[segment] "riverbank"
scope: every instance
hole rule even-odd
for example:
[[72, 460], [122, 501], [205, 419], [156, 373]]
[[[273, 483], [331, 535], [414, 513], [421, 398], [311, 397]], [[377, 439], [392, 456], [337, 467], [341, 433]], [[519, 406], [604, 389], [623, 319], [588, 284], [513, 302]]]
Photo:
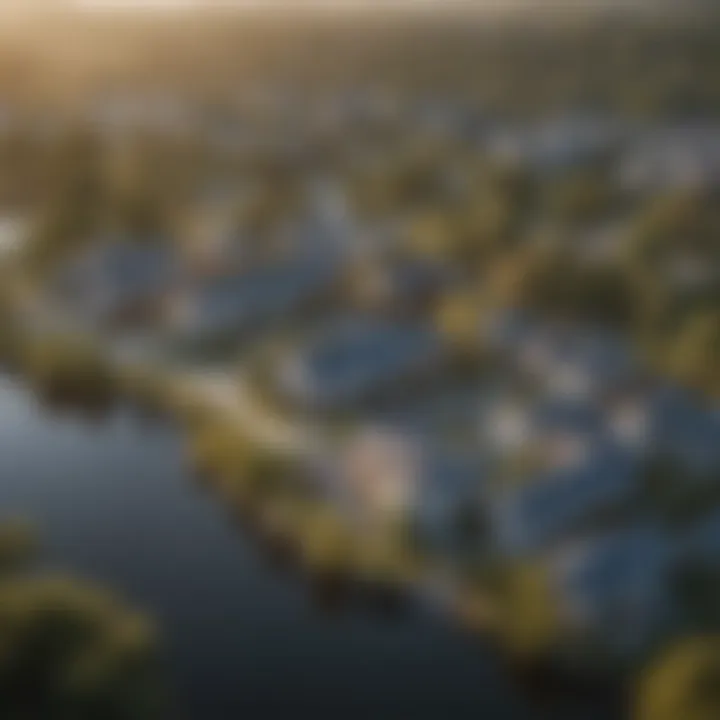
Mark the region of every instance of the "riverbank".
[[[455, 624], [462, 631], [491, 642], [515, 666], [557, 675], [550, 618], [541, 615], [525, 624], [525, 611], [509, 601], [507, 581], [498, 582], [498, 567], [474, 574], [469, 580], [421, 550], [407, 527], [391, 525], [358, 525], [338, 500], [333, 488], [332, 442], [315, 424], [306, 427], [277, 415], [262, 403], [262, 396], [250, 387], [250, 373], [240, 367], [210, 372], [150, 360], [86, 337], [80, 340], [82, 363], [49, 363], [51, 370], [60, 369], [59, 380], [72, 405], [75, 379], [85, 380], [90, 372], [101, 379], [91, 396], [76, 395], [79, 407], [94, 414], [108, 412], [119, 402], [130, 402], [147, 416], [164, 418], [181, 427], [188, 455], [199, 477], [275, 559], [301, 572], [325, 596], [362, 595], [375, 604], [392, 606], [418, 600], [440, 617]], [[44, 392], [42, 378], [21, 363], [17, 367], [50, 401], [55, 393]], [[33, 339], [41, 347], [47, 339], [42, 332]]]
[[86, 420], [48, 410], [17, 381], [0, 381], [0, 506], [7, 511], [37, 520], [52, 568], [68, 568], [114, 589], [156, 618], [164, 656], [182, 711], [172, 717], [215, 720], [247, 714], [301, 712], [329, 716], [352, 709], [365, 716], [434, 718], [446, 713], [455, 718], [477, 717], [478, 713], [515, 720], [538, 720], [545, 717], [590, 720], [616, 720], [606, 705], [601, 713], [598, 702], [587, 703], [529, 697], [526, 681], [515, 680], [491, 648], [464, 633], [457, 633], [422, 603], [410, 602], [398, 607], [379, 604], [359, 590], [324, 595], [272, 552], [270, 547], [197, 483], [186, 464], [184, 438], [163, 422], [142, 420], [134, 411], [122, 407], [102, 419]]

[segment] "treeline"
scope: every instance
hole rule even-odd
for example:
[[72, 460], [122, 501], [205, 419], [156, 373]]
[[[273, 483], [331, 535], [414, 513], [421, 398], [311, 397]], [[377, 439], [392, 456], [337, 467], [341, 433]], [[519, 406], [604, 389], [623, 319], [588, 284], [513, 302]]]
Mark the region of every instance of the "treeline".
[[[128, 87], [149, 90], [169, 87], [221, 102], [242, 87], [258, 87], [273, 81], [296, 87], [347, 87], [348, 83], [378, 85], [424, 94], [460, 93], [484, 107], [506, 111], [541, 114], [578, 105], [615, 109], [643, 115], [661, 112], [685, 115], [689, 113], [714, 114], [720, 109], [720, 58], [717, 11], [704, 13], [701, 19], [678, 6], [677, 12], [637, 17], [630, 14], [564, 14], [535, 12], [500, 23], [464, 15], [402, 17], [365, 14], [361, 17], [297, 17], [288, 21], [278, 17], [232, 15], [189, 17], [160, 22], [156, 19], [76, 18], [22, 34], [23, 41], [7, 42], [0, 58], [0, 83], [5, 91], [37, 105], [43, 99], [66, 100]], [[71, 51], [63, 40], [71, 31], [75, 40]]]

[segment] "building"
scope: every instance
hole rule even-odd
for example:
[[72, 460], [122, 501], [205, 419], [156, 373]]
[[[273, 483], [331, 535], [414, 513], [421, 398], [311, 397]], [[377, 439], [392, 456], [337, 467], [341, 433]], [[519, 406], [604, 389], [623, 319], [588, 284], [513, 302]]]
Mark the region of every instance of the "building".
[[170, 248], [160, 240], [135, 241], [123, 238], [115, 238], [97, 243], [61, 267], [53, 283], [53, 292], [63, 305], [76, 317], [92, 324], [111, 325], [144, 322], [159, 315], [162, 301], [180, 281], [181, 275], [180, 268]]
[[507, 391], [500, 396], [483, 404], [479, 418], [478, 438], [487, 453], [502, 460], [533, 450], [535, 458], [543, 461], [536, 468], [556, 468], [569, 464], [573, 458], [581, 459], [592, 450], [594, 446], [605, 441], [604, 419], [600, 408], [591, 400], [581, 396], [566, 395], [543, 392], [530, 392], [523, 396], [519, 392]]
[[425, 312], [436, 302], [443, 292], [452, 287], [457, 279], [457, 274], [448, 266], [433, 261], [407, 257], [377, 251], [362, 258], [358, 258], [351, 279], [354, 298], [364, 307], [397, 315], [406, 315]]
[[615, 124], [598, 118], [565, 116], [529, 127], [503, 128], [490, 135], [487, 149], [491, 158], [502, 163], [521, 166], [542, 174], [563, 172], [595, 162], [613, 150], [622, 135], [622, 130]]
[[399, 323], [372, 319], [360, 316], [348, 316], [332, 322], [313, 338], [305, 348], [300, 350], [280, 367], [279, 381], [281, 388], [289, 398], [305, 406], [326, 410], [347, 409], [382, 392], [428, 375], [438, 369], [447, 354], [440, 337], [434, 330], [417, 323]]
[[679, 558], [683, 566], [699, 567], [710, 572], [720, 580], [720, 505], [697, 522], [684, 534], [679, 543]]
[[686, 473], [689, 477], [715, 479], [720, 471], [720, 419], [715, 411], [698, 403], [683, 389], [667, 384], [657, 382], [646, 387], [620, 394], [613, 399], [608, 410], [608, 422], [611, 433], [615, 440], [640, 455], [664, 457]]
[[649, 133], [628, 149], [620, 160], [618, 172], [618, 183], [626, 190], [644, 193], [653, 193], [692, 189], [715, 189], [720, 183], [720, 132], [716, 126], [688, 125], [659, 129]]
[[223, 275], [209, 276], [183, 288], [172, 298], [168, 306], [168, 322], [171, 333], [176, 336], [195, 341], [218, 339], [230, 333], [239, 336], [258, 328], [264, 323], [276, 321], [299, 309], [304, 305], [320, 298], [332, 288], [338, 277], [342, 261], [336, 254], [321, 252], [308, 252]]
[[504, 554], [515, 555], [537, 554], [572, 537], [586, 533], [596, 524], [625, 509], [638, 496], [640, 464], [632, 454], [614, 446], [597, 444], [589, 447], [587, 452], [573, 461], [561, 464], [559, 468], [535, 473], [518, 486], [501, 489], [492, 502], [492, 517], [499, 551]]
[[548, 561], [549, 574], [565, 631], [600, 651], [627, 657], [642, 651], [659, 636], [670, 620], [672, 605], [670, 584], [673, 556], [670, 542], [661, 529], [649, 522], [607, 532], [564, 547], [553, 554]]
[[469, 550], [487, 542], [484, 530], [485, 473], [483, 465], [476, 454], [443, 449], [418, 437], [379, 427], [372, 427], [358, 433], [344, 450], [340, 465], [340, 478], [345, 503], [356, 518], [365, 523], [400, 522], [415, 531], [415, 537], [436, 551]]
[[490, 314], [483, 320], [479, 320], [479, 333], [484, 346], [489, 350], [508, 355], [513, 355], [530, 339], [536, 325], [528, 313], [515, 309], [504, 309]]
[[635, 382], [639, 372], [639, 367], [630, 349], [623, 339], [610, 332], [573, 323], [539, 323], [531, 330], [526, 330], [524, 336], [515, 346], [515, 363], [521, 372], [536, 380], [546, 393], [559, 397], [592, 400], [598, 400], [607, 394]]

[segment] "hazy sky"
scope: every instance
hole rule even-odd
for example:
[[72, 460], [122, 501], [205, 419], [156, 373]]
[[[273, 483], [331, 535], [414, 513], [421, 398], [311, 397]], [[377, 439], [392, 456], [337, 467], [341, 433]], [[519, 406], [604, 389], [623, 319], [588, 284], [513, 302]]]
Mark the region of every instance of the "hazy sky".
[[[290, 7], [295, 9], [310, 8], [341, 11], [369, 9], [376, 13], [380, 9], [431, 11], [451, 10], [456, 11], [463, 9], [491, 14], [530, 9], [541, 10], [586, 10], [592, 8], [606, 8], [657, 7], [670, 4], [672, 0], [0, 0], [0, 10], [32, 11], [50, 9], [99, 9], [106, 8], [136, 10], [144, 8], [173, 10], [180, 9], [205, 9], [214, 7], [268, 9]], [[676, 0], [682, 4], [691, 0]]]
[[200, 8], [213, 5], [226, 6], [246, 6], [259, 7], [289, 5], [300, 7], [305, 6], [330, 8], [380, 6], [434, 7], [439, 8], [449, 5], [455, 5], [492, 10], [502, 10], [516, 6], [551, 6], [566, 7], [634, 4], [633, 0], [0, 0], [0, 7], [10, 7], [27, 10], [31, 7], [124, 7], [131, 8], [154, 7], [193, 7]]

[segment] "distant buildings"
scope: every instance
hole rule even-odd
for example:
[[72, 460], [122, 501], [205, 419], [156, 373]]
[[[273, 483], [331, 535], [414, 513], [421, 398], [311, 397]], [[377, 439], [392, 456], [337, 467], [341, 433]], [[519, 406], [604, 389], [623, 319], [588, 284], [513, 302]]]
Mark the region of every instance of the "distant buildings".
[[688, 189], [711, 189], [720, 186], [720, 127], [699, 125], [695, 126], [664, 128], [649, 132], [629, 147], [620, 160], [618, 172], [618, 181], [621, 187], [626, 190], [646, 193]]
[[546, 174], [570, 170], [587, 165], [610, 153], [618, 144], [623, 133], [617, 122], [589, 117], [565, 117], [534, 126], [510, 128], [503, 127], [489, 135], [486, 149], [493, 160], [503, 163], [527, 168], [532, 171]]

